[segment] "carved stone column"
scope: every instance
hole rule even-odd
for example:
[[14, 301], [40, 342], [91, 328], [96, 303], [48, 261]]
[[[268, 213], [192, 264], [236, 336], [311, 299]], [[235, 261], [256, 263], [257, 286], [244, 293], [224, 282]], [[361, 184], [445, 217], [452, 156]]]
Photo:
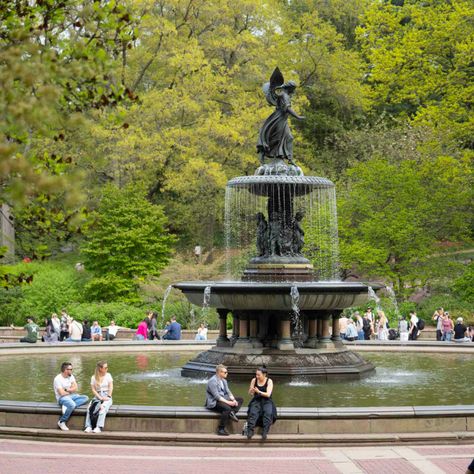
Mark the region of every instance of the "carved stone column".
[[338, 347], [342, 347], [344, 346], [342, 340], [340, 336], [340, 328], [339, 319], [342, 312], [343, 311], [333, 311], [332, 316], [332, 335], [331, 339], [335, 346]]
[[238, 312], [234, 311], [232, 314], [233, 318], [232, 329], [232, 335], [230, 341], [232, 345], [235, 343], [239, 336], [239, 321]]
[[249, 339], [249, 316], [243, 312], [239, 314], [239, 335], [234, 345], [235, 348], [251, 348], [252, 346]]
[[219, 317], [219, 335], [216, 342], [218, 347], [227, 347], [231, 344], [227, 336], [227, 319], [228, 309], [223, 309], [219, 308], [217, 310]]
[[317, 346], [318, 340], [317, 333], [317, 329], [318, 323], [317, 314], [313, 312], [309, 313], [308, 314], [308, 338], [305, 344], [306, 347], [314, 348]]
[[280, 350], [294, 350], [294, 344], [291, 338], [291, 330], [290, 317], [286, 315], [282, 315], [280, 321], [280, 338], [277, 344], [277, 348]]
[[249, 339], [253, 347], [262, 347], [262, 343], [260, 341], [258, 337], [258, 320], [256, 316], [252, 317], [251, 315], [249, 322]]

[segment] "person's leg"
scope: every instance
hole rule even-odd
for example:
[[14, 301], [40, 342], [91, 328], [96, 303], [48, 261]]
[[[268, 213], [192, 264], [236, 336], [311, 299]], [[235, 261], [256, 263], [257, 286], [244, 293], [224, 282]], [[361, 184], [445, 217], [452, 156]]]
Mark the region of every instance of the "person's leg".
[[219, 430], [224, 430], [227, 425], [232, 407], [222, 402], [217, 402], [216, 406], [214, 410], [221, 414], [221, 415], [218, 427]]
[[273, 421], [273, 406], [272, 402], [269, 400], [263, 404], [263, 430], [262, 435], [266, 435], [269, 431]]
[[107, 414], [109, 410], [112, 405], [112, 399], [108, 399], [107, 401], [103, 402], [100, 409], [98, 418], [97, 423], [97, 427], [103, 429], [105, 424], [105, 419]]
[[92, 425], [91, 423], [89, 410], [90, 404], [87, 408], [86, 412], [85, 427], [86, 428], [92, 429]]
[[79, 407], [83, 405], [89, 401], [89, 399], [86, 395], [74, 394], [70, 396], [73, 402], [74, 402], [76, 407]]
[[232, 411], [234, 411], [234, 413], [238, 413], [242, 406], [243, 402], [243, 398], [239, 397], [235, 397], [235, 399], [238, 403], [239, 404], [235, 407], [232, 407]]
[[59, 422], [67, 422], [72, 414], [75, 408], [76, 408], [76, 404], [73, 400], [71, 395], [67, 395], [60, 398], [58, 402], [61, 407], [65, 407], [66, 408], [59, 420]]
[[108, 334], [108, 339], [109, 341], [113, 341], [115, 338], [115, 336], [111, 334], [109, 336]]
[[441, 341], [442, 339], [442, 331], [438, 329], [436, 331], [436, 337], [437, 341]]

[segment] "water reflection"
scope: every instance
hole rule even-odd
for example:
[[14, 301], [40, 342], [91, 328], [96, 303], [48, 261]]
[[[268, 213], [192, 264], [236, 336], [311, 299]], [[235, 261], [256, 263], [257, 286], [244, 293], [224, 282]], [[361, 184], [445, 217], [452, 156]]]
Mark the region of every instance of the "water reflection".
[[[373, 362], [377, 369], [373, 376], [357, 381], [322, 383], [301, 379], [286, 383], [275, 382], [274, 397], [277, 406], [307, 406], [311, 407], [354, 406], [474, 404], [474, 392], [471, 388], [469, 374], [474, 372], [474, 357], [468, 354], [442, 354], [364, 353], [364, 357]], [[36, 356], [32, 358], [28, 356], [0, 357], [0, 399], [11, 399], [37, 401], [54, 401], [52, 382], [64, 359], [73, 363], [80, 390], [90, 396], [89, 381], [98, 359], [107, 359], [114, 382], [114, 402], [118, 404], [171, 405], [200, 406], [204, 404], [206, 380], [180, 377], [180, 367], [194, 356], [190, 353], [149, 353], [145, 354], [87, 354]], [[247, 398], [248, 383], [237, 383], [230, 381], [234, 393]]]

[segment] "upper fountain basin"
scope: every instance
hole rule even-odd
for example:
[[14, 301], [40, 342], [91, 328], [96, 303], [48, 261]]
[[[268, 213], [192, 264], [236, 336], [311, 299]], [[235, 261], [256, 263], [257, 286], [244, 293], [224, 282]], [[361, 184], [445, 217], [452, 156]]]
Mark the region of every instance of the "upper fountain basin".
[[203, 281], [199, 282], [182, 282], [172, 285], [183, 292], [191, 303], [199, 306], [203, 304], [204, 291], [206, 287], [211, 287], [209, 306], [217, 308], [224, 308], [230, 310], [261, 310], [290, 311], [292, 307], [291, 288], [296, 286], [300, 295], [298, 306], [301, 311], [330, 310], [334, 309], [340, 310], [365, 303], [368, 299], [368, 287], [370, 286], [376, 291], [384, 286], [376, 283], [367, 284], [358, 282], [321, 281], [313, 282], [280, 282], [276, 283], [260, 282], [225, 281]]

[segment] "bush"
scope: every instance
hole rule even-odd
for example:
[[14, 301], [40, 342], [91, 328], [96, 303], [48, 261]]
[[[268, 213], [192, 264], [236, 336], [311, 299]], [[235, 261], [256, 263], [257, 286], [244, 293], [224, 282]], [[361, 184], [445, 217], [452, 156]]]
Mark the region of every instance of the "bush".
[[419, 317], [423, 318], [428, 323], [430, 323], [434, 311], [439, 307], [443, 307], [445, 311], [449, 311], [451, 317], [454, 321], [459, 317], [463, 317], [465, 324], [474, 324], [474, 315], [472, 305], [468, 302], [460, 300], [460, 299], [448, 294], [444, 295], [440, 294], [438, 295], [434, 295], [426, 299], [419, 303], [417, 308]]
[[24, 283], [9, 289], [1, 289], [0, 294], [1, 311], [0, 318], [1, 324], [11, 324], [22, 325], [27, 316], [33, 316], [40, 322], [52, 313], [57, 312], [74, 302], [82, 302], [84, 284], [87, 279], [87, 274], [76, 271], [72, 263], [56, 262], [34, 262], [18, 264], [10, 267], [10, 272], [16, 278], [32, 276], [32, 282]]
[[136, 328], [140, 322], [144, 319], [148, 308], [142, 308], [119, 302], [113, 303], [78, 303], [67, 306], [68, 313], [76, 319], [80, 321], [87, 319], [91, 322], [97, 320], [101, 326], [108, 326], [111, 320], [114, 320], [118, 326], [130, 328]]

